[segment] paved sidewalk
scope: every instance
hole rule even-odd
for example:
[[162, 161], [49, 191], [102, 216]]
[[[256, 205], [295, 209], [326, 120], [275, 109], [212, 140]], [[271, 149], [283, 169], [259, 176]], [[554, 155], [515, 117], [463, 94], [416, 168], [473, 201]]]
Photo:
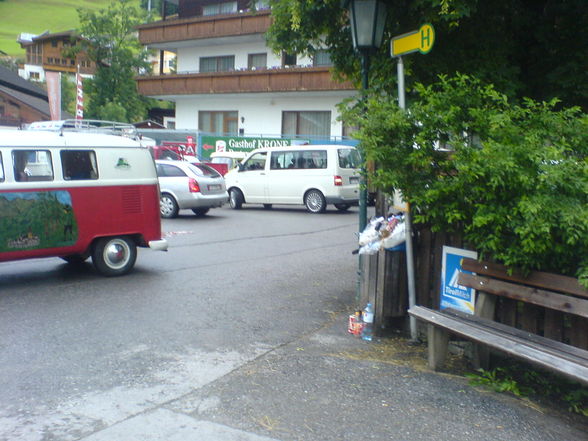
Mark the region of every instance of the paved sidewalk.
[[84, 441], [145, 441], [149, 440], [176, 441], [196, 440], [201, 441], [318, 441], [395, 440], [444, 441], [448, 440], [471, 441], [588, 441], [588, 419], [541, 408], [527, 401], [471, 387], [462, 377], [427, 371], [424, 347], [407, 345], [403, 339], [385, 339], [381, 342], [365, 342], [346, 333], [346, 315], [340, 314], [321, 329], [290, 343], [270, 351], [214, 381], [183, 396], [85, 437]]

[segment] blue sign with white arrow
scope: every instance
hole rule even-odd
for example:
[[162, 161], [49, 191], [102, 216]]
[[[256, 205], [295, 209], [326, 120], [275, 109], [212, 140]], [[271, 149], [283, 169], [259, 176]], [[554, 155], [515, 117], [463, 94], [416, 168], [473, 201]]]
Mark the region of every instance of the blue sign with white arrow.
[[477, 259], [477, 252], [473, 251], [444, 246], [443, 250], [441, 282], [440, 305], [440, 309], [451, 308], [470, 314], [474, 314], [475, 294], [475, 290], [458, 284], [457, 280], [460, 272], [470, 272], [462, 269], [461, 262], [464, 257]]

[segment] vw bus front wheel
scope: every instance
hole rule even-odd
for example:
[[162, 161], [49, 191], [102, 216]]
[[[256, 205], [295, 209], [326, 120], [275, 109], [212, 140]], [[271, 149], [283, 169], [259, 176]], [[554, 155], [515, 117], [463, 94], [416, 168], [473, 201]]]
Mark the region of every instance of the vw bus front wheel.
[[126, 274], [131, 271], [135, 263], [137, 255], [137, 248], [135, 243], [131, 238], [124, 236], [112, 237], [101, 238], [96, 241], [93, 248], [92, 257], [93, 264], [97, 271], [103, 275], [108, 276], [118, 276]]

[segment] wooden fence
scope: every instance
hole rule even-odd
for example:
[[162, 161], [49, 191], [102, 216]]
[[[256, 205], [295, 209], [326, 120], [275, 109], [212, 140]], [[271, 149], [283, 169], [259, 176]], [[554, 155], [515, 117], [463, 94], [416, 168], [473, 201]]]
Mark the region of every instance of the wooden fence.
[[[374, 331], [376, 335], [386, 335], [389, 331], [401, 329], [407, 332], [408, 287], [406, 265], [406, 253], [402, 251], [380, 251], [377, 255], [363, 256], [360, 265], [360, 282], [359, 305], [364, 306], [369, 300], [374, 305], [375, 311]], [[496, 314], [497, 321], [582, 348], [588, 349], [588, 319], [569, 315], [531, 305], [522, 305], [518, 302], [506, 299], [499, 302]], [[460, 248], [473, 249], [465, 244], [460, 235], [431, 232], [429, 228], [420, 225], [414, 227], [413, 245], [415, 262], [415, 284], [416, 304], [439, 310], [442, 261], [442, 251], [444, 245]], [[588, 290], [580, 287], [575, 279], [568, 277], [566, 282], [577, 286], [578, 296], [588, 298]], [[543, 277], [554, 277], [561, 281], [563, 276], [541, 273]]]

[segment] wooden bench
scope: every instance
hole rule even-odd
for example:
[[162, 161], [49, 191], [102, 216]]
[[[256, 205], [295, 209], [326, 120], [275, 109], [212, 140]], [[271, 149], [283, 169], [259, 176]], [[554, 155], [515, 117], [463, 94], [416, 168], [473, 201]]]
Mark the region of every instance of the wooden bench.
[[525, 277], [507, 274], [506, 268], [500, 265], [481, 262], [470, 259], [463, 259], [462, 268], [476, 274], [460, 273], [458, 280], [460, 285], [476, 289], [477, 293], [474, 316], [449, 309], [439, 311], [419, 306], [409, 308], [409, 314], [419, 320], [428, 324], [428, 357], [429, 367], [436, 370], [442, 366], [445, 360], [450, 335], [455, 335], [474, 342], [473, 363], [476, 367], [488, 367], [490, 350], [495, 350], [546, 369], [551, 370], [577, 381], [588, 384], [588, 291], [579, 285], [574, 278], [547, 273], [535, 272]]

